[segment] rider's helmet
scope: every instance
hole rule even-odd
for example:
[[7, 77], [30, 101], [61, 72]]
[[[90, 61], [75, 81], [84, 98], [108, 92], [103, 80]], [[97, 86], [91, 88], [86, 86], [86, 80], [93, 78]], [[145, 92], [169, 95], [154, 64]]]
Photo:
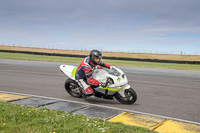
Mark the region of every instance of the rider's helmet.
[[[89, 55], [90, 59], [91, 62], [95, 65], [99, 65], [101, 61], [102, 57], [102, 53], [100, 51], [96, 50], [92, 50]], [[97, 59], [98, 61], [96, 61]], [[95, 59], [96, 59], [96, 60], [95, 61]], [[100, 60], [98, 60], [98, 59], [99, 59]]]

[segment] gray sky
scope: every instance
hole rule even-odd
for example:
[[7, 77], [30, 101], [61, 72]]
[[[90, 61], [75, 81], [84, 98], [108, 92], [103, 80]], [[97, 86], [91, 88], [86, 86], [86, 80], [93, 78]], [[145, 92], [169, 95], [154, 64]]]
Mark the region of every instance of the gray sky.
[[175, 53], [180, 54], [182, 50], [186, 54], [200, 54], [200, 0], [118, 0], [0, 0], [0, 44], [9, 45], [39, 47], [65, 49], [88, 49], [86, 50], [97, 49], [107, 51], [142, 52]]

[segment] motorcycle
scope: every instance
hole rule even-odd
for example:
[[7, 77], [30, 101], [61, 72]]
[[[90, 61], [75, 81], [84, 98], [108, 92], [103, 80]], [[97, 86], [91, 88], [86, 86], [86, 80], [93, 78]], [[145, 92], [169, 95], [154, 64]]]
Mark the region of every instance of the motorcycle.
[[[94, 69], [93, 74], [93, 78], [101, 82], [105, 83], [105, 86], [107, 87], [103, 87], [99, 86], [100, 87], [94, 86], [90, 86], [92, 87], [94, 91], [93, 95], [96, 97], [107, 99], [112, 99], [116, 98], [117, 100], [123, 104], [131, 104], [135, 103], [137, 99], [137, 95], [136, 93], [131, 87], [128, 83], [128, 80], [124, 72], [120, 69], [116, 67], [113, 67], [113, 69], [105, 69], [107, 68], [101, 69]], [[80, 87], [78, 83], [75, 79], [75, 75], [77, 68], [76, 66], [68, 65], [60, 65], [60, 71], [69, 77], [65, 82], [65, 88], [68, 93], [72, 96], [78, 98], [82, 98], [83, 96], [79, 88]]]

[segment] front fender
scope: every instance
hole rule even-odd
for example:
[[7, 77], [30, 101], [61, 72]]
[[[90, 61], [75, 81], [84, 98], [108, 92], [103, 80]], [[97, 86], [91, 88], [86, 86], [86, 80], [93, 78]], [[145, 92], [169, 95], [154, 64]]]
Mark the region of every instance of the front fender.
[[125, 90], [130, 88], [131, 86], [128, 84], [127, 84], [122, 87], [123, 88], [118, 91], [118, 93], [123, 97], [125, 97], [124, 92]]

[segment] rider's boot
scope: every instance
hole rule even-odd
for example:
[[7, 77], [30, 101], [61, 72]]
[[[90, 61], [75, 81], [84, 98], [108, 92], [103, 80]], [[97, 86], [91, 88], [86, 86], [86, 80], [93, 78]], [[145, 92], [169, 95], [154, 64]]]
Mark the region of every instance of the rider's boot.
[[80, 93], [81, 91], [82, 97], [86, 98], [85, 97], [93, 95], [93, 91], [94, 92], [91, 86], [87, 87], [89, 88], [84, 89], [80, 87], [79, 88]]

